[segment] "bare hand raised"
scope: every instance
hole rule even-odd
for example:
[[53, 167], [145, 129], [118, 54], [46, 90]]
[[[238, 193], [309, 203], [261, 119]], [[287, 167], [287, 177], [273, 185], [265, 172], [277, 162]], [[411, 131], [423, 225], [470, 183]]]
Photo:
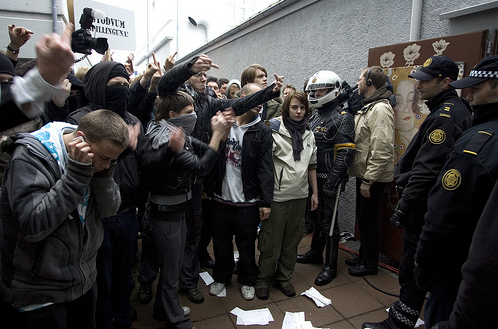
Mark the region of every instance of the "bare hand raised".
[[73, 30], [73, 24], [67, 24], [62, 36], [62, 37], [55, 33], [48, 35], [43, 35], [36, 45], [36, 49], [39, 73], [45, 81], [52, 85], [58, 85], [62, 78], [67, 76], [74, 61], [74, 54], [71, 49], [71, 34]]
[[87, 142], [80, 136], [78, 136], [72, 141], [67, 144], [68, 148], [68, 156], [73, 160], [82, 163], [87, 163], [85, 164], [91, 163], [94, 156], [92, 152], [91, 148]]
[[192, 72], [197, 73], [201, 72], [202, 71], [207, 71], [211, 68], [219, 68], [219, 66], [218, 65], [213, 63], [211, 59], [206, 55], [202, 54], [192, 66], [191, 68], [190, 68]]

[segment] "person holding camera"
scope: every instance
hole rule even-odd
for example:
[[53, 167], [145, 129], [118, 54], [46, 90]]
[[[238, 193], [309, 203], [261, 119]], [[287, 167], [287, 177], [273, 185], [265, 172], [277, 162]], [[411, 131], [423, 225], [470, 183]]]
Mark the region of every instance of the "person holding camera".
[[387, 329], [400, 328], [414, 328], [424, 302], [427, 291], [421, 288], [416, 284], [414, 274], [414, 257], [417, 246], [424, 222], [424, 216], [427, 211], [427, 204], [429, 192], [436, 183], [439, 174], [444, 164], [449, 151], [463, 131], [470, 127], [471, 112], [467, 103], [459, 97], [450, 83], [457, 79], [459, 69], [452, 59], [446, 56], [433, 56], [425, 61], [419, 70], [408, 76], [416, 80], [421, 99], [425, 100], [430, 112], [413, 138], [404, 154], [395, 166], [394, 178], [401, 194], [390, 224], [397, 228], [404, 227], [403, 238], [403, 254], [399, 270], [400, 297], [389, 310], [389, 318], [380, 323], [364, 323], [363, 328]]

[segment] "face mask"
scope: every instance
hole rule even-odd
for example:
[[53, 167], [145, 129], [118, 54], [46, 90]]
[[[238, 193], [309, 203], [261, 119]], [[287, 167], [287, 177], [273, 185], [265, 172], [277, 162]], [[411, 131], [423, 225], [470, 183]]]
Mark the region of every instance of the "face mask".
[[197, 114], [193, 111], [192, 113], [169, 119], [168, 122], [178, 127], [181, 127], [187, 135], [191, 135], [195, 126], [197, 118]]
[[105, 95], [105, 108], [110, 110], [118, 114], [123, 118], [127, 108], [128, 99], [129, 91], [129, 87], [122, 85], [114, 85], [110, 86], [106, 86]]

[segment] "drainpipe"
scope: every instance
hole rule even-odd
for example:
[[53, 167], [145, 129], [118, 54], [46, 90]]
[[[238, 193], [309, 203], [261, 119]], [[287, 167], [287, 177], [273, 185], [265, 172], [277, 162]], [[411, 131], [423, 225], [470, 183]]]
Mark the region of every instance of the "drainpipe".
[[412, 13], [411, 17], [410, 36], [410, 41], [415, 41], [420, 39], [421, 23], [422, 18], [423, 0], [413, 0], [412, 3]]
[[57, 23], [57, 0], [52, 0], [52, 10], [53, 28], [53, 32], [56, 33], [58, 32]]

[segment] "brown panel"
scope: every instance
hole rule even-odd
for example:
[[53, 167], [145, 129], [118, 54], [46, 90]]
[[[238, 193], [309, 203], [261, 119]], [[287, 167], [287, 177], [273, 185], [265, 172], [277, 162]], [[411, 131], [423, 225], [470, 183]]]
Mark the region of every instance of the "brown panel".
[[[470, 33], [420, 40], [373, 48], [369, 50], [368, 66], [378, 65], [384, 67], [400, 67], [414, 65], [422, 65], [426, 59], [437, 54], [433, 44], [442, 40], [447, 44], [444, 50], [436, 55], [445, 55], [450, 57], [456, 62], [465, 62], [465, 68], [464, 76], [468, 75], [472, 67], [476, 64], [485, 56], [486, 44], [488, 34], [488, 30], [484, 30]], [[380, 58], [385, 54], [390, 52], [395, 55], [391, 62], [383, 61], [383, 65]], [[415, 44], [414, 51], [410, 52], [406, 48]], [[404, 52], [406, 50], [408, 54], [406, 58]]]

